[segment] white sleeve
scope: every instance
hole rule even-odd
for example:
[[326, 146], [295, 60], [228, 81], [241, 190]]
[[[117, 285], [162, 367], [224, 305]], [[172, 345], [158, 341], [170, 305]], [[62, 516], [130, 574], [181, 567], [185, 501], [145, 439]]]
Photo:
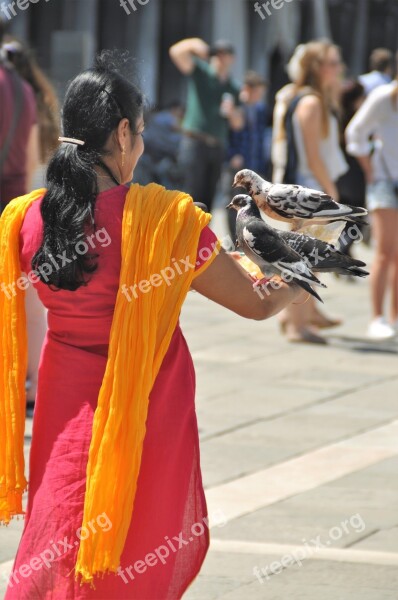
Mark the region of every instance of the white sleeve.
[[380, 94], [380, 88], [369, 95], [352, 119], [348, 125], [345, 132], [347, 146], [346, 147], [348, 153], [354, 156], [364, 156], [370, 154], [372, 147], [369, 138], [377, 129], [379, 125], [386, 117], [388, 110], [386, 103], [387, 99], [391, 105], [390, 93], [386, 98], [385, 90], [382, 90], [383, 94]]

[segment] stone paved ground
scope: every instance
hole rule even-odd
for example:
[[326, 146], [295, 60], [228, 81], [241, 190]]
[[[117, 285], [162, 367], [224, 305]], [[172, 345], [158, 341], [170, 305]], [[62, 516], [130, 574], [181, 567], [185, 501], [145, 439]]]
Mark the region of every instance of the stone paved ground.
[[[398, 597], [398, 342], [369, 343], [364, 336], [369, 315], [367, 282], [348, 283], [327, 278], [328, 290], [323, 293], [327, 312], [344, 317], [345, 325], [328, 333], [329, 344], [324, 347], [288, 344], [280, 334], [276, 319], [260, 323], [243, 320], [194, 293], [190, 294], [183, 311], [182, 325], [195, 361], [197, 376], [197, 408], [201, 439], [201, 460], [210, 516], [224, 516], [227, 524], [211, 527], [212, 545], [201, 573], [185, 596], [185, 600], [386, 600]], [[21, 521], [0, 530], [0, 575], [9, 569], [18, 544]], [[359, 248], [360, 252], [371, 258], [370, 250]], [[28, 421], [26, 441], [28, 451], [30, 425]], [[0, 597], [6, 587], [0, 582]]]

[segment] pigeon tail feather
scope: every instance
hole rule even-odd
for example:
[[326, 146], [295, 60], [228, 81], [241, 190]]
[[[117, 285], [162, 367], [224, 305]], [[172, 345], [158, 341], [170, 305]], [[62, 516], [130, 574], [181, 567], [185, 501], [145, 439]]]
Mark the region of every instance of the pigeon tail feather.
[[316, 291], [305, 281], [297, 279], [294, 279], [295, 283], [298, 285], [318, 300], [322, 303], [324, 303], [322, 299]]
[[345, 274], [354, 276], [359, 277], [365, 277], [369, 276], [369, 272], [361, 268], [355, 266], [351, 266], [353, 267], [349, 267], [346, 271]]

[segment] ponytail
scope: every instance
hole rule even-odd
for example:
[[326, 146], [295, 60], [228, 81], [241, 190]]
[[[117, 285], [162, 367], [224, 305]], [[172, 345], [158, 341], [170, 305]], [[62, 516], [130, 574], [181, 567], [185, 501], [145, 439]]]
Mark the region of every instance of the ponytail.
[[[83, 241], [85, 236], [93, 232], [95, 228], [94, 214], [95, 202], [98, 191], [95, 167], [101, 157], [94, 151], [82, 153], [77, 145], [65, 144], [59, 147], [49, 165], [47, 173], [48, 191], [42, 201], [41, 212], [44, 225], [43, 243], [32, 260], [32, 268], [37, 270], [42, 281], [53, 288], [73, 291], [88, 283], [87, 276], [95, 272], [97, 265], [95, 261], [96, 255], [90, 254], [81, 255], [76, 250], [79, 241]], [[62, 268], [56, 269], [52, 267], [54, 259], [58, 265], [61, 261]]]

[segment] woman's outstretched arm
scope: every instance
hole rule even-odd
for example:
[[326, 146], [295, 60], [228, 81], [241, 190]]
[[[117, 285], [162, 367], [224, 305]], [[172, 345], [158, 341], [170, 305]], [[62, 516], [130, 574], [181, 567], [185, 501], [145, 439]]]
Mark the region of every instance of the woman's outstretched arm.
[[296, 284], [287, 284], [281, 281], [279, 289], [274, 289], [270, 286], [266, 291], [261, 289], [257, 293], [253, 288], [253, 282], [248, 274], [232, 256], [221, 250], [219, 254], [208, 268], [193, 281], [192, 288], [204, 296], [243, 317], [256, 320], [264, 320], [275, 315], [290, 303], [305, 301], [306, 293]]

